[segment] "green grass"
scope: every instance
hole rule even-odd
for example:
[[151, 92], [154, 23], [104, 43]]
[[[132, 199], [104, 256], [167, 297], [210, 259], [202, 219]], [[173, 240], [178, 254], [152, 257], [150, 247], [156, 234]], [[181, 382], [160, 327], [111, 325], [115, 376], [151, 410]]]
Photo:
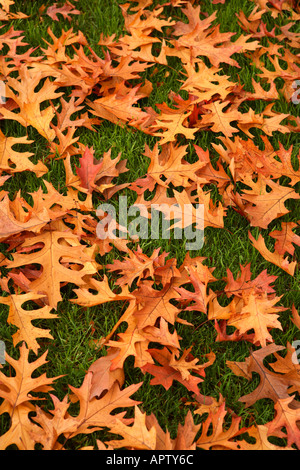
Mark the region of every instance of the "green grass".
[[[48, 350], [47, 363], [41, 371], [52, 377], [63, 375], [55, 384], [55, 394], [61, 399], [69, 392], [68, 385], [79, 387], [89, 366], [100, 356], [92, 341], [108, 335], [120, 317], [121, 304], [115, 303], [84, 309], [67, 301], [72, 291], [72, 285], [62, 289], [63, 300], [57, 310], [58, 318], [45, 322], [34, 322], [38, 326], [50, 328], [54, 339], [41, 341], [41, 352]], [[182, 338], [181, 349], [188, 348], [193, 342], [192, 354], [204, 361], [204, 355], [212, 351], [216, 354], [216, 362], [206, 370], [206, 377], [200, 386], [201, 393], [218, 398], [220, 393], [225, 397], [227, 406], [242, 418], [243, 425], [262, 424], [272, 420], [274, 408], [271, 400], [260, 400], [248, 409], [238, 399], [254, 390], [258, 383], [257, 376], [251, 381], [236, 376], [226, 365], [226, 361], [243, 361], [249, 354], [250, 345], [245, 342], [216, 342], [216, 329], [201, 312], [184, 312], [179, 316], [194, 324], [194, 328], [179, 324], [177, 331]], [[239, 273], [240, 265], [251, 263], [253, 278], [266, 268], [269, 275], [276, 275], [275, 287], [277, 296], [283, 295], [280, 304], [290, 309], [293, 304], [300, 306], [300, 273], [298, 269], [293, 278], [265, 260], [252, 245], [248, 237], [248, 230], [257, 238], [260, 229], [250, 227], [248, 222], [233, 210], [229, 208], [225, 223], [225, 229], [206, 229], [204, 246], [192, 255], [207, 256], [206, 265], [216, 268], [213, 275], [220, 281], [212, 284], [213, 290], [223, 290], [226, 270], [230, 269], [235, 277]], [[31, 18], [14, 21], [15, 30], [24, 30], [25, 41], [33, 47], [44, 47], [43, 39], [50, 40], [46, 30], [49, 26], [56, 35], [71, 27], [84, 33], [95, 52], [102, 55], [101, 48], [97, 44], [101, 35], [122, 34], [124, 23], [118, 0], [81, 0], [78, 5], [82, 14], [72, 20], [71, 24], [67, 21], [54, 22], [44, 15], [42, 23], [38, 16], [38, 8], [52, 3], [45, 0], [38, 0], [34, 2], [16, 2], [16, 9], [28, 14]], [[127, 159], [128, 172], [121, 176], [118, 182], [133, 182], [147, 172], [148, 159], [143, 156], [145, 143], [152, 148], [156, 139], [131, 129], [118, 127], [109, 122], [103, 122], [96, 133], [83, 129], [79, 129], [80, 142], [94, 148], [96, 157], [100, 158], [102, 154], [112, 148], [112, 155], [116, 156], [122, 151], [122, 159]], [[143, 384], [133, 398], [142, 402], [141, 408], [148, 413], [154, 413], [163, 429], [169, 429], [172, 438], [176, 435], [178, 423], [182, 422], [189, 408], [184, 404], [184, 400], [192, 401], [191, 396], [184, 386], [176, 382], [168, 392], [161, 386], [149, 387], [150, 374], [143, 375], [139, 369], [133, 367], [133, 358], [128, 358], [124, 367], [127, 385], [143, 380]], [[221, 5], [214, 5], [209, 1], [203, 2], [202, 10], [210, 14], [218, 10], [217, 22], [221, 23], [221, 31], [241, 31], [234, 13], [243, 10], [247, 16], [252, 8], [252, 2], [233, 0]], [[164, 67], [158, 65], [157, 82], [163, 81], [163, 85], [153, 90], [148, 105], [153, 107], [157, 103], [168, 102], [169, 90], [178, 91], [182, 77], [178, 68], [178, 61], [174, 60], [167, 79]], [[11, 198], [20, 190], [23, 197], [30, 198], [29, 193], [36, 191], [43, 182], [30, 172], [16, 174], [1, 188], [8, 191]], [[160, 247], [181, 263], [186, 255], [181, 240], [160, 240], [142, 241], [141, 248], [150, 256], [155, 248]], [[238, 76], [246, 91], [252, 89], [251, 78], [257, 76], [257, 72], [248, 59], [237, 55], [241, 70], [225, 65], [222, 70], [235, 81]], [[272, 331], [275, 343], [284, 345], [299, 338], [299, 331], [290, 322], [291, 312], [287, 311], [280, 314], [283, 330]], [[0, 304], [0, 338], [5, 341], [7, 352], [14, 357], [19, 356], [10, 339], [16, 328], [6, 324], [8, 308]], [[64, 188], [64, 169], [62, 161], [51, 160], [48, 164], [49, 170], [43, 179], [50, 182], [62, 192]], [[30, 147], [36, 159], [45, 159], [48, 152], [43, 138], [30, 127], [27, 131], [28, 138], [35, 141]], [[214, 133], [207, 131], [196, 134], [194, 143], [205, 149], [209, 149], [213, 161], [218, 157], [211, 144], [219, 141]], [[70, 449], [92, 444], [98, 436], [103, 437], [105, 430], [90, 436], [79, 436], [65, 446]], [[276, 133], [269, 139], [274, 146], [280, 141], [287, 148], [294, 144], [298, 149], [297, 134], [283, 135]], [[1, 123], [2, 131], [7, 135], [24, 136], [24, 128], [17, 123], [10, 121]], [[276, 103], [276, 112], [299, 114], [299, 108], [282, 99]], [[300, 220], [300, 207], [293, 200], [288, 203], [291, 213], [279, 220]], [[118, 255], [115, 249], [100, 259], [102, 264], [111, 263]], [[264, 103], [256, 101], [251, 104], [257, 113], [262, 110]], [[196, 153], [189, 142], [188, 161], [193, 161]], [[5, 416], [0, 416], [0, 426], [3, 431], [8, 425]], [[268, 29], [274, 26], [274, 20], [266, 14]], [[256, 143], [259, 143], [259, 131], [252, 130]], [[218, 301], [225, 305], [227, 300], [222, 295]], [[278, 221], [273, 221], [269, 228], [278, 225]], [[201, 422], [202, 417], [197, 416], [194, 422]], [[145, 73], [145, 77], [151, 73], [151, 69]], [[270, 249], [273, 242], [270, 237], [269, 244]], [[29, 146], [24, 146], [23, 151], [28, 150]], [[296, 247], [296, 258], [300, 250]]]

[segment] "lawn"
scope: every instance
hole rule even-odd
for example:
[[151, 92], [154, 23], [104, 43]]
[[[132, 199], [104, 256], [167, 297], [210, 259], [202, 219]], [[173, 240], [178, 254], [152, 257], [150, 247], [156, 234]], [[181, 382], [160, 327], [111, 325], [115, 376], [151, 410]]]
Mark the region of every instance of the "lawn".
[[[5, 100], [0, 106], [0, 341], [6, 352], [0, 372], [0, 449], [92, 449], [177, 450], [220, 449], [299, 449], [300, 443], [300, 368], [292, 343], [300, 338], [300, 272], [299, 268], [300, 224], [300, 127], [299, 8], [294, 1], [236, 0], [215, 1], [141, 0], [133, 2], [98, 0], [68, 2], [1, 0], [1, 79], [5, 86]], [[169, 236], [100, 240], [96, 228], [103, 216], [96, 209], [108, 202], [119, 216], [120, 196], [127, 196], [127, 207], [183, 201], [204, 206], [204, 246], [188, 251], [186, 238], [171, 228]]]

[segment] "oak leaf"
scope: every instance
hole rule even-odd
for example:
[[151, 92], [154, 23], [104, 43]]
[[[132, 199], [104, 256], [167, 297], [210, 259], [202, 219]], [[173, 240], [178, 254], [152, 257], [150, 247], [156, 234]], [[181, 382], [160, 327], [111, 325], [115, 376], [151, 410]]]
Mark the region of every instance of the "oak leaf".
[[300, 246], [300, 236], [299, 236], [293, 232], [293, 229], [297, 227], [297, 224], [293, 222], [281, 222], [281, 230], [274, 230], [268, 234], [276, 240], [274, 247], [275, 251], [280, 255], [284, 255], [285, 253], [289, 253], [290, 255], [294, 255], [295, 248], [294, 245]]
[[[176, 219], [177, 220], [174, 224], [170, 226], [170, 230], [176, 228], [184, 228], [195, 224], [195, 229], [202, 231], [209, 226], [217, 228], [224, 228], [224, 217], [226, 214], [226, 210], [220, 202], [214, 204], [211, 198], [210, 191], [204, 191], [198, 183], [196, 188], [192, 187], [191, 191], [197, 190], [196, 195], [191, 199], [190, 195], [185, 189], [181, 192], [174, 190], [175, 202], [170, 207], [162, 205], [156, 209], [160, 211], [165, 215], [166, 220]], [[201, 210], [197, 211], [197, 205], [203, 206], [203, 216]], [[166, 199], [166, 205], [169, 203]]]
[[145, 191], [146, 189], [153, 190], [156, 184], [166, 187], [168, 187], [171, 182], [175, 186], [180, 186], [187, 187], [191, 185], [191, 182], [207, 182], [206, 178], [202, 178], [197, 175], [206, 164], [206, 162], [199, 161], [192, 164], [183, 159], [186, 154], [187, 146], [180, 146], [169, 143], [162, 146], [162, 151], [159, 153], [158, 144], [157, 142], [151, 152], [150, 148], [146, 145], [144, 155], [151, 159], [150, 163], [147, 170], [147, 174], [146, 178], [139, 178], [131, 185], [131, 189], [136, 190], [138, 194]]
[[[213, 21], [215, 14], [212, 14], [208, 19], [207, 17], [205, 27], [199, 22], [184, 33], [180, 32], [180, 36], [178, 40], [176, 40], [175, 47], [179, 50], [178, 54], [180, 57], [180, 49], [188, 49], [193, 60], [200, 56], [204, 56], [207, 57], [213, 66], [218, 67], [222, 61], [223, 62], [235, 66], [240, 67], [237, 61], [230, 57], [235, 53], [241, 51], [242, 47], [234, 43], [229, 41], [234, 34], [230, 32], [222, 33], [220, 31], [220, 24], [214, 27], [208, 28], [209, 24]], [[173, 34], [178, 35], [179, 31], [178, 27]]]
[[276, 297], [272, 299], [268, 298], [266, 293], [257, 295], [251, 291], [247, 293], [243, 292], [243, 305], [240, 312], [232, 315], [228, 320], [228, 324], [237, 328], [240, 334], [244, 334], [253, 329], [254, 331], [254, 337], [253, 339], [254, 343], [263, 347], [266, 346], [267, 342], [273, 342], [273, 339], [268, 329], [275, 328], [282, 330], [282, 325], [278, 320], [279, 314], [275, 313], [286, 310], [286, 308], [274, 305], [280, 300], [280, 297]]
[[92, 192], [94, 188], [96, 175], [102, 167], [102, 163], [94, 163], [94, 153], [93, 148], [86, 147], [86, 148], [81, 158], [79, 158], [80, 167], [76, 167], [76, 174], [80, 179], [81, 187], [88, 191], [88, 192]]
[[295, 399], [295, 395], [293, 395], [284, 399], [278, 399], [274, 406], [276, 413], [275, 418], [267, 424], [268, 430], [268, 435], [279, 435], [279, 437], [283, 437], [282, 429], [286, 429], [287, 447], [291, 448], [294, 443], [299, 449], [300, 445], [300, 436], [298, 424], [300, 420], [299, 418], [300, 414], [300, 409], [299, 402]]
[[34, 141], [27, 140], [26, 136], [22, 137], [7, 137], [0, 130], [0, 169], [8, 172], [13, 173], [25, 171], [31, 171], [35, 173], [37, 177], [43, 176], [48, 170], [46, 166], [40, 161], [36, 164], [32, 163], [30, 159], [34, 154], [30, 152], [19, 152], [15, 151], [12, 147], [19, 144], [32, 144]]
[[108, 444], [114, 449], [119, 448], [127, 448], [141, 450], [156, 450], [156, 430], [153, 425], [149, 430], [146, 425], [146, 414], [141, 412], [137, 405], [135, 405], [135, 413], [134, 422], [132, 426], [127, 426], [121, 422], [115, 424], [110, 427], [110, 431], [115, 434], [119, 434], [123, 438], [120, 440], [111, 440], [105, 442]]
[[16, 444], [20, 450], [34, 450], [34, 441], [30, 434], [35, 430], [37, 433], [39, 428], [30, 421], [28, 414], [35, 410], [32, 401], [45, 399], [35, 393], [47, 393], [53, 389], [52, 384], [62, 376], [48, 378], [45, 373], [38, 376], [32, 377], [35, 371], [46, 363], [47, 351], [35, 361], [28, 362], [29, 351], [24, 342], [20, 347], [20, 356], [18, 360], [12, 358], [6, 353], [5, 358], [6, 362], [15, 370], [15, 376], [7, 376], [0, 370], [0, 397], [4, 399], [0, 407], [0, 414], [9, 413], [11, 420], [11, 425], [7, 432], [0, 437], [0, 445], [3, 450], [11, 444]]
[[220, 132], [224, 135], [231, 138], [234, 133], [238, 132], [238, 129], [232, 126], [231, 123], [232, 122], [240, 121], [241, 117], [241, 113], [235, 109], [228, 108], [227, 111], [225, 108], [231, 103], [228, 101], [214, 101], [203, 106], [207, 113], [201, 115], [201, 120], [196, 124], [201, 128], [208, 128], [212, 131], [217, 133]]
[[59, 21], [59, 19], [56, 14], [61, 14], [64, 18], [70, 21], [71, 21], [71, 17], [68, 15], [79, 15], [81, 14], [79, 10], [75, 9], [73, 4], [71, 2], [67, 1], [66, 1], [62, 7], [59, 7], [57, 3], [55, 3], [46, 9], [46, 14], [52, 18], [52, 20]]
[[147, 350], [148, 346], [148, 342], [142, 333], [140, 329], [136, 327], [136, 325], [131, 322], [128, 327], [124, 333], [118, 333], [118, 341], [109, 340], [106, 345], [115, 349], [118, 348], [118, 353], [112, 360], [111, 366], [110, 370], [112, 371], [124, 367], [124, 361], [130, 356], [135, 356], [135, 367], [139, 367], [148, 361], [151, 361], [151, 356]]
[[217, 184], [217, 185], [220, 190], [230, 182], [230, 178], [224, 169], [220, 158], [216, 163], [217, 169], [215, 169], [211, 162], [209, 153], [208, 149], [206, 152], [201, 148], [194, 143], [194, 147], [198, 157], [201, 162], [205, 163], [204, 167], [197, 171], [197, 176], [206, 179], [209, 183], [213, 182]]
[[[255, 440], [255, 443], [250, 443], [245, 440], [239, 441], [239, 443], [241, 450], [273, 450], [271, 451], [280, 450], [295, 450], [294, 448], [286, 446], [286, 447], [281, 446], [270, 443], [269, 437], [270, 437], [267, 425], [253, 425], [247, 428], [247, 432], [250, 437]], [[284, 437], [286, 436], [281, 436]]]
[[[88, 372], [85, 377], [80, 388], [69, 386], [72, 393], [69, 401], [66, 395], [61, 403], [56, 396], [51, 395], [55, 408], [47, 413], [40, 408], [36, 407], [37, 416], [33, 420], [40, 425], [39, 432], [32, 433], [32, 437], [36, 443], [40, 443], [45, 450], [63, 450], [63, 445], [58, 440], [59, 436], [63, 435], [66, 441], [71, 439], [79, 434], [88, 434], [98, 430], [112, 426], [120, 421], [127, 424], [131, 423], [133, 420], [124, 418], [126, 411], [112, 414], [115, 409], [126, 408], [140, 403], [130, 398], [140, 387], [142, 383], [134, 384], [121, 390], [118, 383], [114, 382], [111, 388], [99, 399], [95, 397], [90, 400], [91, 388], [92, 372]], [[68, 410], [72, 402], [79, 402], [79, 413], [74, 417]]]
[[[248, 201], [252, 204], [247, 204], [244, 210], [248, 217], [252, 226], [258, 226], [262, 228], [267, 228], [271, 221], [288, 213], [289, 213], [288, 209], [285, 207], [284, 202], [289, 199], [300, 199], [300, 195], [295, 192], [292, 188], [283, 186], [269, 179], [265, 179], [262, 175], [259, 175], [256, 183], [249, 177], [243, 178], [243, 182], [252, 188], [251, 190], [244, 189], [241, 196], [243, 200]], [[267, 187], [271, 188], [271, 191], [267, 191]]]
[[188, 139], [194, 139], [195, 137], [196, 128], [189, 128], [187, 120], [191, 116], [193, 103], [195, 101], [190, 99], [185, 102], [182, 100], [177, 100], [177, 107], [173, 108], [169, 107], [166, 103], [160, 104], [156, 104], [156, 107], [162, 112], [156, 115], [154, 123], [149, 126], [149, 132], [153, 135], [161, 138], [159, 142], [162, 145], [167, 143], [176, 141], [178, 135], [183, 135]]
[[134, 251], [128, 250], [129, 258], [122, 259], [123, 261], [116, 260], [111, 264], [107, 264], [106, 266], [110, 272], [119, 272], [123, 275], [118, 279], [117, 278], [116, 285], [122, 286], [127, 285], [131, 287], [133, 282], [136, 280], [138, 286], [140, 284], [142, 279], [149, 277], [153, 277], [155, 268], [161, 265], [161, 259], [165, 257], [165, 254], [159, 255], [160, 248], [155, 249], [150, 257], [143, 253], [140, 247], [137, 248], [139, 249]]
[[[107, 302], [127, 300], [131, 300], [135, 298], [131, 293], [130, 295], [127, 285], [123, 286], [121, 293], [114, 293], [111, 289], [108, 282], [107, 276], [104, 275], [102, 282], [92, 277], [89, 277], [84, 285], [78, 289], [74, 289], [74, 293], [77, 295], [77, 299], [71, 299], [72, 302], [85, 307], [89, 307], [102, 304]], [[97, 292], [93, 294], [91, 291]]]
[[[228, 429], [223, 429], [224, 423], [224, 419], [227, 413], [225, 407], [225, 403], [222, 403], [216, 412], [210, 412], [206, 420], [201, 424], [201, 434], [196, 441], [197, 448], [207, 450], [237, 450], [240, 448], [239, 441], [235, 441], [234, 439], [245, 431], [246, 428], [240, 428], [241, 417], [232, 416], [232, 421]], [[208, 431], [211, 425], [212, 427], [212, 433]]]
[[8, 196], [6, 194], [0, 203], [0, 240], [3, 241], [10, 236], [21, 232], [25, 230], [33, 231], [31, 232], [35, 233], [39, 233], [46, 224], [50, 221], [50, 217], [45, 207], [37, 214], [33, 214], [27, 213], [25, 220], [23, 220], [17, 216], [20, 214], [15, 214], [12, 210], [12, 204]]
[[184, 308], [185, 311], [200, 311], [207, 314], [207, 306], [213, 294], [207, 294], [207, 283], [216, 280], [209, 271], [208, 268], [203, 270], [202, 272], [192, 267], [186, 267], [189, 274], [190, 282], [194, 289], [194, 292], [189, 291], [184, 288], [174, 288], [180, 295], [180, 300], [188, 301], [188, 303], [193, 302], [192, 304]]
[[170, 323], [174, 324], [181, 310], [170, 302], [173, 300], [179, 300], [180, 295], [173, 286], [172, 283], [166, 284], [162, 289], [158, 290], [153, 288], [150, 280], [150, 285], [144, 282], [133, 293], [136, 298], [137, 306], [134, 315], [136, 321], [139, 328], [144, 328], [147, 326], [154, 326], [158, 318], [161, 317]]
[[249, 263], [245, 266], [240, 266], [241, 272], [239, 276], [235, 279], [234, 279], [231, 271], [228, 267], [226, 271], [227, 273], [225, 290], [227, 297], [230, 297], [232, 294], [241, 298], [243, 291], [262, 293], [271, 294], [275, 293], [274, 289], [271, 285], [279, 276], [268, 275], [266, 270], [262, 271], [255, 279], [251, 280], [251, 263]]
[[135, 87], [125, 91], [121, 90], [120, 93], [117, 89], [115, 93], [109, 94], [94, 100], [95, 101], [86, 100], [86, 102], [89, 106], [93, 114], [103, 119], [107, 119], [115, 124], [123, 125], [125, 124], [134, 125], [135, 122], [140, 122], [147, 121], [149, 118], [148, 114], [135, 105], [139, 99], [143, 98], [144, 94], [138, 94], [139, 86]]
[[250, 232], [248, 234], [249, 238], [253, 245], [261, 254], [266, 260], [279, 267], [292, 276], [293, 277], [297, 262], [295, 261], [289, 261], [288, 257], [284, 258], [284, 256], [275, 251], [271, 252], [266, 246], [264, 238], [261, 233], [256, 241]]
[[[53, 308], [57, 307], [58, 302], [62, 300], [60, 289], [63, 282], [71, 282], [80, 286], [85, 284], [84, 276], [97, 273], [97, 264], [80, 243], [75, 235], [67, 232], [53, 231], [46, 231], [36, 236], [28, 238], [21, 246], [18, 253], [14, 253], [14, 260], [7, 263], [7, 268], [9, 269], [33, 264], [37, 264], [41, 266], [41, 270], [39, 277], [31, 283], [30, 288], [33, 292], [47, 296], [49, 306]], [[81, 270], [72, 269], [72, 264], [82, 266]], [[23, 255], [21, 250], [29, 248], [31, 252], [27, 252]], [[43, 245], [41, 249], [35, 251], [39, 243]], [[69, 267], [64, 264], [71, 263]]]
[[119, 353], [117, 349], [113, 348], [109, 348], [106, 355], [99, 358], [90, 366], [88, 371], [93, 373], [91, 384], [90, 399], [96, 397], [100, 397], [104, 392], [109, 390], [112, 386], [116, 380], [119, 384], [120, 388], [124, 385], [125, 376], [123, 368], [118, 368], [111, 370], [112, 362]]
[[57, 315], [50, 312], [51, 308], [46, 305], [39, 309], [33, 309], [29, 310], [24, 308], [24, 302], [39, 300], [43, 298], [40, 294], [35, 294], [31, 292], [24, 294], [12, 294], [6, 297], [0, 297], [0, 303], [9, 306], [9, 314], [7, 319], [7, 323], [15, 325], [19, 330], [11, 336], [15, 347], [20, 341], [25, 341], [28, 348], [33, 350], [36, 355], [40, 346], [37, 341], [37, 338], [47, 338], [54, 339], [50, 333], [50, 330], [39, 328], [33, 325], [32, 321], [39, 319], [52, 319], [57, 317]]
[[237, 375], [245, 378], [251, 381], [252, 375], [254, 372], [258, 373], [260, 377], [260, 382], [256, 389], [252, 392], [239, 398], [239, 401], [244, 402], [246, 407], [250, 406], [258, 400], [265, 398], [270, 398], [275, 403], [280, 399], [285, 399], [290, 398], [288, 391], [290, 386], [299, 386], [299, 378], [290, 377], [288, 373], [276, 373], [269, 370], [263, 363], [265, 357], [276, 352], [284, 349], [284, 347], [273, 343], [267, 346], [262, 347], [256, 351], [251, 351], [249, 355], [244, 362], [240, 362], [226, 361], [227, 366]]
[[[26, 67], [22, 66], [19, 72], [20, 80], [10, 77], [7, 80], [7, 97], [13, 99], [18, 106], [20, 113], [15, 113], [1, 106], [1, 113], [5, 119], [14, 120], [18, 121], [22, 126], [26, 127], [30, 125], [34, 127], [39, 133], [49, 141], [52, 141], [55, 137], [55, 131], [50, 128], [50, 124], [55, 114], [53, 107], [49, 106], [41, 111], [41, 105], [44, 101], [61, 97], [63, 92], [57, 93], [58, 86], [53, 83], [47, 78], [42, 87], [37, 93], [35, 89], [40, 82], [42, 77], [41, 73], [34, 73]], [[17, 94], [12, 91], [16, 90]]]
[[[150, 349], [149, 351], [154, 359], [161, 365], [159, 366], [155, 364], [147, 364], [142, 367], [142, 370], [155, 376], [151, 379], [150, 384], [155, 385], [161, 384], [167, 391], [172, 385], [174, 380], [178, 381], [189, 390], [197, 394], [199, 393], [199, 389], [198, 384], [204, 380], [200, 377], [205, 377], [205, 368], [212, 364], [215, 359], [215, 355], [211, 353], [207, 355], [209, 361], [203, 364], [197, 364], [198, 360], [193, 357], [190, 353], [190, 349], [183, 352], [182, 356], [177, 361], [175, 357], [175, 352], [171, 353], [166, 347], [160, 350]], [[193, 371], [198, 375], [191, 375]]]

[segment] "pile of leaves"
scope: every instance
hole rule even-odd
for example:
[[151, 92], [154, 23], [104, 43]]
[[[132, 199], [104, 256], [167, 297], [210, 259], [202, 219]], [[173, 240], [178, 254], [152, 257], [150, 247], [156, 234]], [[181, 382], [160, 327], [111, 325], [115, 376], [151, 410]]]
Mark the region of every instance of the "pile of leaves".
[[[1, 304], [5, 310], [7, 323], [17, 328], [11, 339], [18, 356], [6, 354], [0, 373], [0, 412], [10, 420], [0, 438], [0, 448], [59, 450], [69, 448], [78, 436], [106, 430], [113, 436], [82, 448], [161, 450], [233, 449], [300, 449], [300, 369], [294, 346], [288, 342], [283, 346], [274, 342], [274, 331], [283, 330], [281, 315], [288, 313], [291, 325], [300, 330], [297, 302], [289, 309], [273, 287], [277, 277], [264, 269], [255, 277], [250, 263], [240, 267], [240, 274], [234, 277], [229, 268], [226, 278], [218, 279], [205, 256], [205, 243], [201, 253], [186, 252], [183, 262], [158, 247], [147, 253], [137, 241], [129, 238], [97, 238], [97, 226], [106, 215], [96, 210], [101, 202], [115, 202], [120, 194], [130, 194], [136, 204], [145, 205], [151, 223], [151, 204], [204, 205], [204, 230], [223, 231], [228, 213], [234, 211], [243, 222], [252, 245], [269, 266], [276, 266], [280, 275], [294, 278], [299, 271], [296, 251], [300, 245], [299, 212], [300, 153], [295, 138], [299, 130], [297, 82], [300, 78], [300, 33], [295, 31], [300, 15], [299, 3], [292, 0], [250, 0], [251, 13], [236, 15], [242, 34], [223, 31], [217, 17], [226, 0], [213, 0], [214, 13], [208, 15], [201, 0], [138, 0], [119, 4], [124, 20], [123, 35], [106, 36], [99, 30], [100, 53], [96, 53], [81, 30], [67, 29], [59, 37], [48, 27], [48, 37], [38, 49], [29, 45], [14, 24], [27, 18], [12, 0], [0, 0], [1, 81], [5, 84], [5, 97], [0, 106], [0, 234]], [[91, 364], [80, 387], [71, 386], [62, 400], [55, 393], [56, 378], [37, 371], [47, 363], [47, 351], [43, 351], [41, 339], [54, 340], [51, 330], [40, 326], [59, 322], [58, 307], [68, 292], [67, 302], [86, 309], [112, 302], [120, 308], [117, 323], [105, 338], [94, 332], [97, 359]], [[239, 398], [246, 408], [265, 398], [274, 404], [273, 419], [263, 424], [241, 424], [241, 417], [228, 407], [225, 397], [204, 396], [200, 390], [217, 357], [212, 350], [196, 358], [193, 353], [193, 330], [202, 328], [196, 321], [200, 312], [214, 328], [216, 341], [246, 344], [249, 353], [244, 361], [227, 361], [227, 367], [240, 379], [260, 378], [251, 392]], [[149, 376], [153, 395], [160, 384], [166, 391], [179, 384], [186, 389], [185, 423], [178, 423], [176, 435], [163, 428], [155, 415], [144, 412], [141, 402], [132, 398], [144, 382], [128, 384], [124, 365], [128, 358], [145, 379]], [[124, 154], [112, 159], [112, 148], [100, 155], [81, 141], [82, 129], [99, 134], [106, 121], [153, 140], [152, 146], [145, 143], [143, 159], [147, 162], [147, 174], [132, 180]], [[82, 14], [75, 0], [40, 7], [40, 22], [49, 15], [55, 23], [63, 18], [70, 22]], [[158, 70], [167, 78], [176, 63], [178, 90], [170, 90], [167, 102], [152, 103]], [[12, 195], [8, 185], [22, 172], [33, 172], [40, 182], [39, 188], [25, 197], [21, 188]], [[55, 161], [63, 162], [63, 190], [55, 186], [47, 176]], [[244, 60], [253, 65], [252, 90], [246, 90], [239, 78]], [[43, 158], [32, 153], [28, 130], [33, 128], [47, 151]], [[191, 343], [183, 346], [179, 326], [188, 329]], [[206, 149], [196, 144], [198, 136], [207, 133], [210, 140]], [[20, 125], [21, 137], [8, 133], [11, 120]], [[222, 293], [213, 287], [219, 281], [224, 281]], [[113, 262], [107, 263], [106, 255], [114, 253]], [[271, 30], [267, 28], [266, 18], [275, 24]], [[278, 139], [278, 134], [285, 136], [286, 146]], [[192, 214], [193, 223], [197, 226], [196, 210]], [[269, 228], [277, 220], [279, 229]], [[278, 111], [283, 102], [287, 112]], [[220, 302], [220, 293], [228, 300]], [[235, 69], [235, 76], [226, 74]]]

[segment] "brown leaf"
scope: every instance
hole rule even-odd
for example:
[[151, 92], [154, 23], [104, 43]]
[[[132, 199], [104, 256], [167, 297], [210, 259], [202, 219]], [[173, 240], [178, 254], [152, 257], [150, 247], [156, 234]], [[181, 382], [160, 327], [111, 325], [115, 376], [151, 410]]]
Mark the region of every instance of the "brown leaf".
[[266, 246], [265, 241], [262, 235], [260, 234], [257, 241], [249, 231], [249, 238], [253, 245], [261, 254], [266, 260], [279, 267], [292, 276], [293, 277], [297, 262], [293, 261], [289, 262], [288, 257], [284, 258], [284, 256], [275, 251], [271, 252]]
[[[45, 109], [41, 110], [41, 105], [44, 101], [62, 96], [63, 92], [57, 93], [58, 86], [51, 82], [48, 78], [39, 91], [35, 93], [35, 89], [42, 79], [42, 73], [34, 73], [25, 66], [22, 66], [19, 72], [21, 81], [8, 76], [7, 83], [7, 97], [13, 99], [20, 110], [18, 114], [1, 107], [1, 113], [5, 119], [14, 120], [18, 121], [22, 126], [26, 127], [30, 125], [34, 127], [39, 133], [49, 141], [52, 141], [55, 137], [55, 131], [50, 128], [50, 124], [55, 114], [53, 107], [49, 106]], [[12, 91], [16, 90], [17, 94]]]
[[19, 330], [12, 336], [14, 347], [21, 341], [26, 343], [28, 348], [33, 350], [36, 355], [40, 346], [37, 341], [37, 338], [48, 338], [53, 339], [53, 337], [50, 333], [50, 330], [46, 330], [42, 328], [35, 327], [31, 322], [38, 319], [52, 319], [57, 317], [57, 314], [50, 313], [51, 308], [47, 305], [39, 309], [33, 309], [29, 310], [24, 308], [23, 306], [25, 302], [39, 300], [43, 298], [42, 295], [29, 292], [30, 293], [20, 295], [14, 294], [4, 297], [0, 297], [0, 303], [9, 306], [9, 314], [7, 319], [7, 323], [15, 325]]
[[46, 363], [47, 351], [35, 361], [31, 362], [28, 361], [29, 351], [24, 342], [20, 348], [20, 356], [18, 360], [12, 358], [6, 352], [5, 359], [15, 371], [15, 376], [7, 377], [4, 373], [0, 372], [0, 395], [4, 400], [0, 407], [0, 414], [9, 413], [11, 420], [10, 427], [7, 432], [0, 437], [0, 445], [3, 450], [11, 444], [16, 444], [20, 450], [34, 450], [34, 441], [30, 434], [35, 430], [37, 433], [37, 426], [32, 423], [29, 419], [29, 413], [35, 410], [32, 401], [45, 399], [35, 394], [38, 393], [46, 393], [53, 389], [52, 385], [59, 377], [48, 378], [45, 373], [39, 376], [31, 377], [38, 368]]
[[[84, 276], [97, 273], [97, 264], [86, 249], [80, 243], [75, 235], [67, 232], [53, 231], [46, 231], [35, 237], [27, 238], [19, 250], [19, 253], [15, 253], [14, 260], [7, 263], [8, 269], [14, 268], [35, 263], [41, 266], [41, 273], [39, 277], [31, 283], [30, 288], [32, 292], [45, 295], [47, 297], [49, 306], [56, 308], [58, 303], [62, 299], [60, 291], [60, 284], [63, 282], [71, 282], [80, 286], [85, 285]], [[72, 264], [78, 264], [82, 266], [81, 270], [72, 269]], [[22, 255], [22, 249], [30, 247], [32, 251]], [[42, 243], [43, 247], [36, 252], [35, 250], [37, 243]], [[71, 263], [70, 267], [65, 265], [66, 262]]]
[[[228, 429], [223, 429], [224, 423], [224, 418], [228, 412], [225, 409], [225, 403], [222, 403], [216, 412], [209, 412], [209, 415], [202, 425], [201, 430], [201, 434], [196, 443], [197, 448], [207, 450], [238, 450], [240, 447], [240, 442], [233, 439], [244, 432], [245, 428], [240, 429], [240, 424], [241, 418], [233, 416], [231, 424]], [[212, 427], [212, 433], [208, 431], [211, 425]]]
[[52, 18], [52, 20], [59, 21], [59, 19], [56, 14], [61, 14], [64, 18], [70, 21], [71, 21], [71, 17], [68, 15], [79, 15], [81, 14], [79, 10], [76, 10], [74, 6], [71, 2], [67, 1], [66, 1], [64, 5], [60, 7], [59, 7], [57, 3], [55, 3], [46, 9], [46, 14]]
[[288, 373], [282, 374], [270, 371], [263, 363], [265, 357], [276, 352], [284, 349], [284, 346], [275, 345], [274, 343], [261, 348], [256, 351], [251, 351], [249, 355], [244, 362], [240, 362], [226, 361], [227, 366], [237, 375], [251, 380], [253, 372], [259, 373], [260, 379], [260, 383], [254, 391], [246, 395], [239, 398], [239, 401], [244, 402], [246, 407], [250, 406], [258, 400], [265, 398], [270, 398], [275, 403], [280, 399], [286, 399], [291, 397], [288, 394], [288, 390], [290, 386], [299, 384], [299, 379], [291, 378]]

